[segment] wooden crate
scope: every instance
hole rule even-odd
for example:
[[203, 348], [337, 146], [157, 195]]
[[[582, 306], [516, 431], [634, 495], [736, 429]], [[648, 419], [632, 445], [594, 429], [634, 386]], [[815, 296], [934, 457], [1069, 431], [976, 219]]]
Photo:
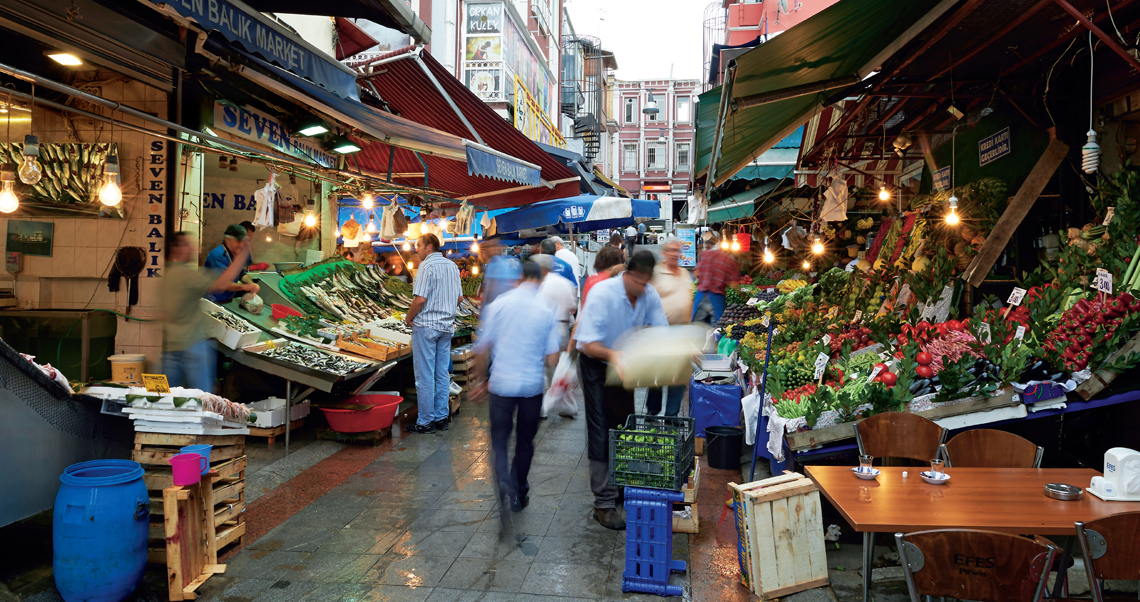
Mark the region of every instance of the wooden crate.
[[375, 342], [355, 338], [348, 338], [340, 337], [335, 344], [344, 351], [382, 361], [395, 359], [410, 351], [410, 346], [399, 343], [394, 343], [394, 347]]
[[[272, 450], [274, 447], [276, 438], [285, 434], [286, 425], [282, 424], [272, 428], [248, 427], [249, 432], [248, 436], [261, 437], [267, 438], [267, 442], [268, 448]], [[304, 424], [304, 418], [300, 418], [291, 422], [290, 431], [300, 429]]]
[[[993, 397], [974, 397], [966, 398], [958, 403], [920, 411], [913, 413], [932, 420], [1019, 405], [1020, 402], [1014, 398], [1015, 391], [1010, 386], [996, 391]], [[787, 434], [785, 438], [790, 449], [795, 450], [807, 449], [828, 443], [854, 438], [856, 420], [822, 428]]]
[[[698, 462], [682, 490], [685, 496], [684, 501], [674, 503], [673, 508], [675, 513], [673, 517], [673, 533], [680, 533], [695, 534], [699, 533], [699, 517], [697, 499], [700, 477], [700, 467]], [[676, 512], [685, 510], [689, 510], [689, 517], [678, 516]]]
[[162, 491], [163, 522], [162, 526], [168, 577], [168, 596], [172, 602], [196, 599], [195, 590], [214, 574], [224, 573], [226, 567], [217, 563], [216, 527], [210, 516], [208, 499], [211, 495], [211, 485], [213, 472], [200, 482], [189, 486], [172, 486]]
[[461, 403], [461, 395], [450, 395], [449, 398], [449, 416], [453, 416], [459, 413]]
[[762, 599], [771, 599], [829, 584], [819, 491], [811, 480], [798, 473], [786, 473], [780, 476], [742, 485], [728, 483], [732, 491], [738, 537], [738, 553], [742, 583]]
[[145, 466], [159, 466], [169, 468], [169, 459], [180, 453], [180, 447], [198, 444], [213, 445], [209, 459], [212, 466], [218, 462], [244, 456], [245, 435], [201, 435], [179, 434], [145, 433], [135, 433], [135, 443], [131, 459]]

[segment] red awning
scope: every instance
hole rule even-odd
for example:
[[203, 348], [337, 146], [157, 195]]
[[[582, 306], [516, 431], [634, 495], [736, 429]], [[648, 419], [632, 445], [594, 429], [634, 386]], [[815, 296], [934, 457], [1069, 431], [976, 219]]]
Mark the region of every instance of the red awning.
[[[397, 148], [393, 157], [393, 179], [402, 184], [424, 186], [424, 168], [420, 158], [427, 164], [427, 186], [452, 192], [458, 198], [468, 199], [474, 205], [495, 209], [519, 206], [541, 201], [579, 195], [578, 177], [559, 160], [551, 156], [496, 113], [427, 53], [408, 47], [369, 61], [374, 70], [362, 80], [364, 90], [376, 93], [389, 108], [403, 118], [476, 142], [481, 138], [485, 146], [540, 167], [544, 185], [537, 188], [470, 175], [464, 163], [422, 155], [418, 159], [413, 153]], [[388, 173], [389, 146], [381, 144], [369, 144], [355, 157], [361, 168], [378, 173]], [[457, 108], [470, 126], [455, 112]], [[455, 107], [448, 103], [449, 96]]]
[[342, 61], [363, 51], [378, 45], [379, 42], [350, 19], [342, 17], [335, 17], [336, 28], [338, 36], [336, 47], [336, 59]]
[[[837, 169], [839, 174], [843, 175], [848, 185], [856, 187], [887, 185], [893, 187], [906, 184], [915, 171], [911, 168], [921, 159], [906, 159], [895, 156], [888, 159], [878, 159], [846, 160], [840, 163], [830, 158], [836, 156], [852, 157], [877, 155], [873, 144], [866, 143], [860, 144], [857, 139], [841, 136], [832, 140], [833, 147], [825, 149], [819, 144], [835, 129], [840, 126], [850, 103], [845, 100], [823, 109], [810, 118], [805, 127], [795, 174], [797, 186], [819, 187], [828, 183], [827, 177], [832, 169]], [[809, 156], [822, 156], [826, 158], [817, 168], [805, 167], [802, 159]], [[853, 123], [850, 127], [853, 131], [859, 126]]]

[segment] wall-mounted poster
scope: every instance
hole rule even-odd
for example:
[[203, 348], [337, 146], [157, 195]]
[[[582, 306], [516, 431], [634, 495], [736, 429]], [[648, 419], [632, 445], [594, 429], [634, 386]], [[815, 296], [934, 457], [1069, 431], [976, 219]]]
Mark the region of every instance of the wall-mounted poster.
[[53, 230], [54, 226], [53, 222], [44, 222], [9, 219], [6, 248], [6, 252], [17, 252], [32, 256], [41, 256], [50, 257], [52, 253]]
[[480, 36], [467, 38], [465, 56], [466, 60], [483, 61], [497, 61], [502, 60], [502, 47], [501, 36]]
[[467, 34], [483, 35], [488, 34], [498, 34], [502, 32], [504, 6], [500, 3], [492, 4], [467, 4], [467, 21], [466, 30]]

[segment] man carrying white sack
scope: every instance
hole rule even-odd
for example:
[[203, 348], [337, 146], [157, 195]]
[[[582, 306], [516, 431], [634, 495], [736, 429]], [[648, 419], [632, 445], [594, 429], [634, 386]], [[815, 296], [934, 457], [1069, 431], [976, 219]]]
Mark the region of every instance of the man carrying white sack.
[[619, 276], [599, 283], [592, 288], [579, 320], [576, 337], [577, 348], [582, 354], [579, 358], [580, 383], [584, 394], [591, 487], [594, 493], [594, 518], [605, 527], [617, 530], [625, 529], [624, 512], [616, 506], [620, 490], [608, 482], [609, 429], [625, 424], [626, 420], [634, 411], [634, 393], [622, 386], [606, 386], [607, 369], [610, 364], [621, 374], [621, 354], [613, 348], [618, 340], [635, 329], [648, 326], [668, 326], [659, 295], [648, 283], [653, 276], [656, 260], [650, 251], [641, 251], [633, 254], [626, 271]]

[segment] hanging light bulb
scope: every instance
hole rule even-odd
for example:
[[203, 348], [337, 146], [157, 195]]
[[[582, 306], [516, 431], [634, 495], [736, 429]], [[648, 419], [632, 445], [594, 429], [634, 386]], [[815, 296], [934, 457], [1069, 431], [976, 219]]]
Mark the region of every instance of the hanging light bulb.
[[810, 270], [811, 266], [811, 265], [809, 261], [805, 259], [802, 264], [803, 269], [806, 270]]
[[731, 251], [736, 252], [740, 251], [741, 247], [739, 241], [738, 241], [734, 239], [731, 244]]
[[811, 249], [814, 254], [818, 255], [824, 253], [824, 246], [822, 241], [817, 235], [813, 240]]
[[2, 183], [2, 188], [0, 188], [0, 212], [5, 213], [13, 213], [19, 206], [19, 200], [13, 189], [16, 174], [15, 173], [16, 165], [11, 163], [6, 163], [0, 169], [0, 183]]
[[268, 242], [272, 242], [272, 236], [267, 234], [265, 239], [267, 243]]
[[472, 253], [478, 253], [479, 251], [479, 246], [478, 242], [473, 242], [470, 249]]
[[770, 264], [774, 262], [774, 255], [770, 251], [768, 245], [768, 238], [765, 236], [764, 245], [763, 260], [765, 264]]
[[306, 227], [314, 227], [317, 222], [315, 215], [311, 212], [307, 212], [303, 222]]
[[727, 239], [727, 238], [722, 236], [720, 246], [721, 250], [728, 250], [729, 248], [729, 243]]
[[363, 209], [369, 210], [373, 209], [374, 205], [374, 200], [372, 194], [369, 192], [365, 192], [363, 197], [361, 200]]
[[945, 217], [945, 224], [952, 226], [959, 225], [960, 219], [956, 211], [958, 202], [958, 199], [954, 196], [949, 197], [949, 212]]
[[885, 186], [881, 186], [879, 193], [879, 200], [884, 202], [890, 200], [890, 194], [888, 190], [887, 190]]
[[376, 227], [372, 216], [370, 216], [366, 228], [366, 232], [371, 233], [376, 232]]
[[23, 150], [23, 155], [24, 159], [19, 169], [19, 175], [20, 179], [24, 184], [33, 185], [39, 182], [42, 177], [42, 168], [37, 159], [39, 155], [39, 142], [37, 137], [33, 135], [26, 135]]
[[99, 199], [102, 204], [108, 206], [118, 206], [122, 199], [122, 194], [118, 184], [119, 172], [118, 156], [114, 155], [109, 155], [106, 160], [103, 172], [104, 182], [99, 192]]
[[472, 267], [472, 274], [474, 275], [478, 275], [479, 273], [479, 267], [480, 266], [476, 265]]
[[339, 227], [334, 229], [334, 238], [339, 238], [341, 235], [339, 228]]
[[1097, 135], [1094, 129], [1090, 129], [1087, 133], [1088, 139], [1087, 143], [1082, 148], [1082, 169], [1085, 173], [1092, 174], [1098, 172], [1100, 148], [1097, 142]]
[[409, 242], [405, 242], [402, 246], [402, 250], [406, 252], [411, 250], [411, 246]]
[[408, 264], [407, 264], [409, 269], [414, 269], [414, 263], [412, 262], [408, 262]]

